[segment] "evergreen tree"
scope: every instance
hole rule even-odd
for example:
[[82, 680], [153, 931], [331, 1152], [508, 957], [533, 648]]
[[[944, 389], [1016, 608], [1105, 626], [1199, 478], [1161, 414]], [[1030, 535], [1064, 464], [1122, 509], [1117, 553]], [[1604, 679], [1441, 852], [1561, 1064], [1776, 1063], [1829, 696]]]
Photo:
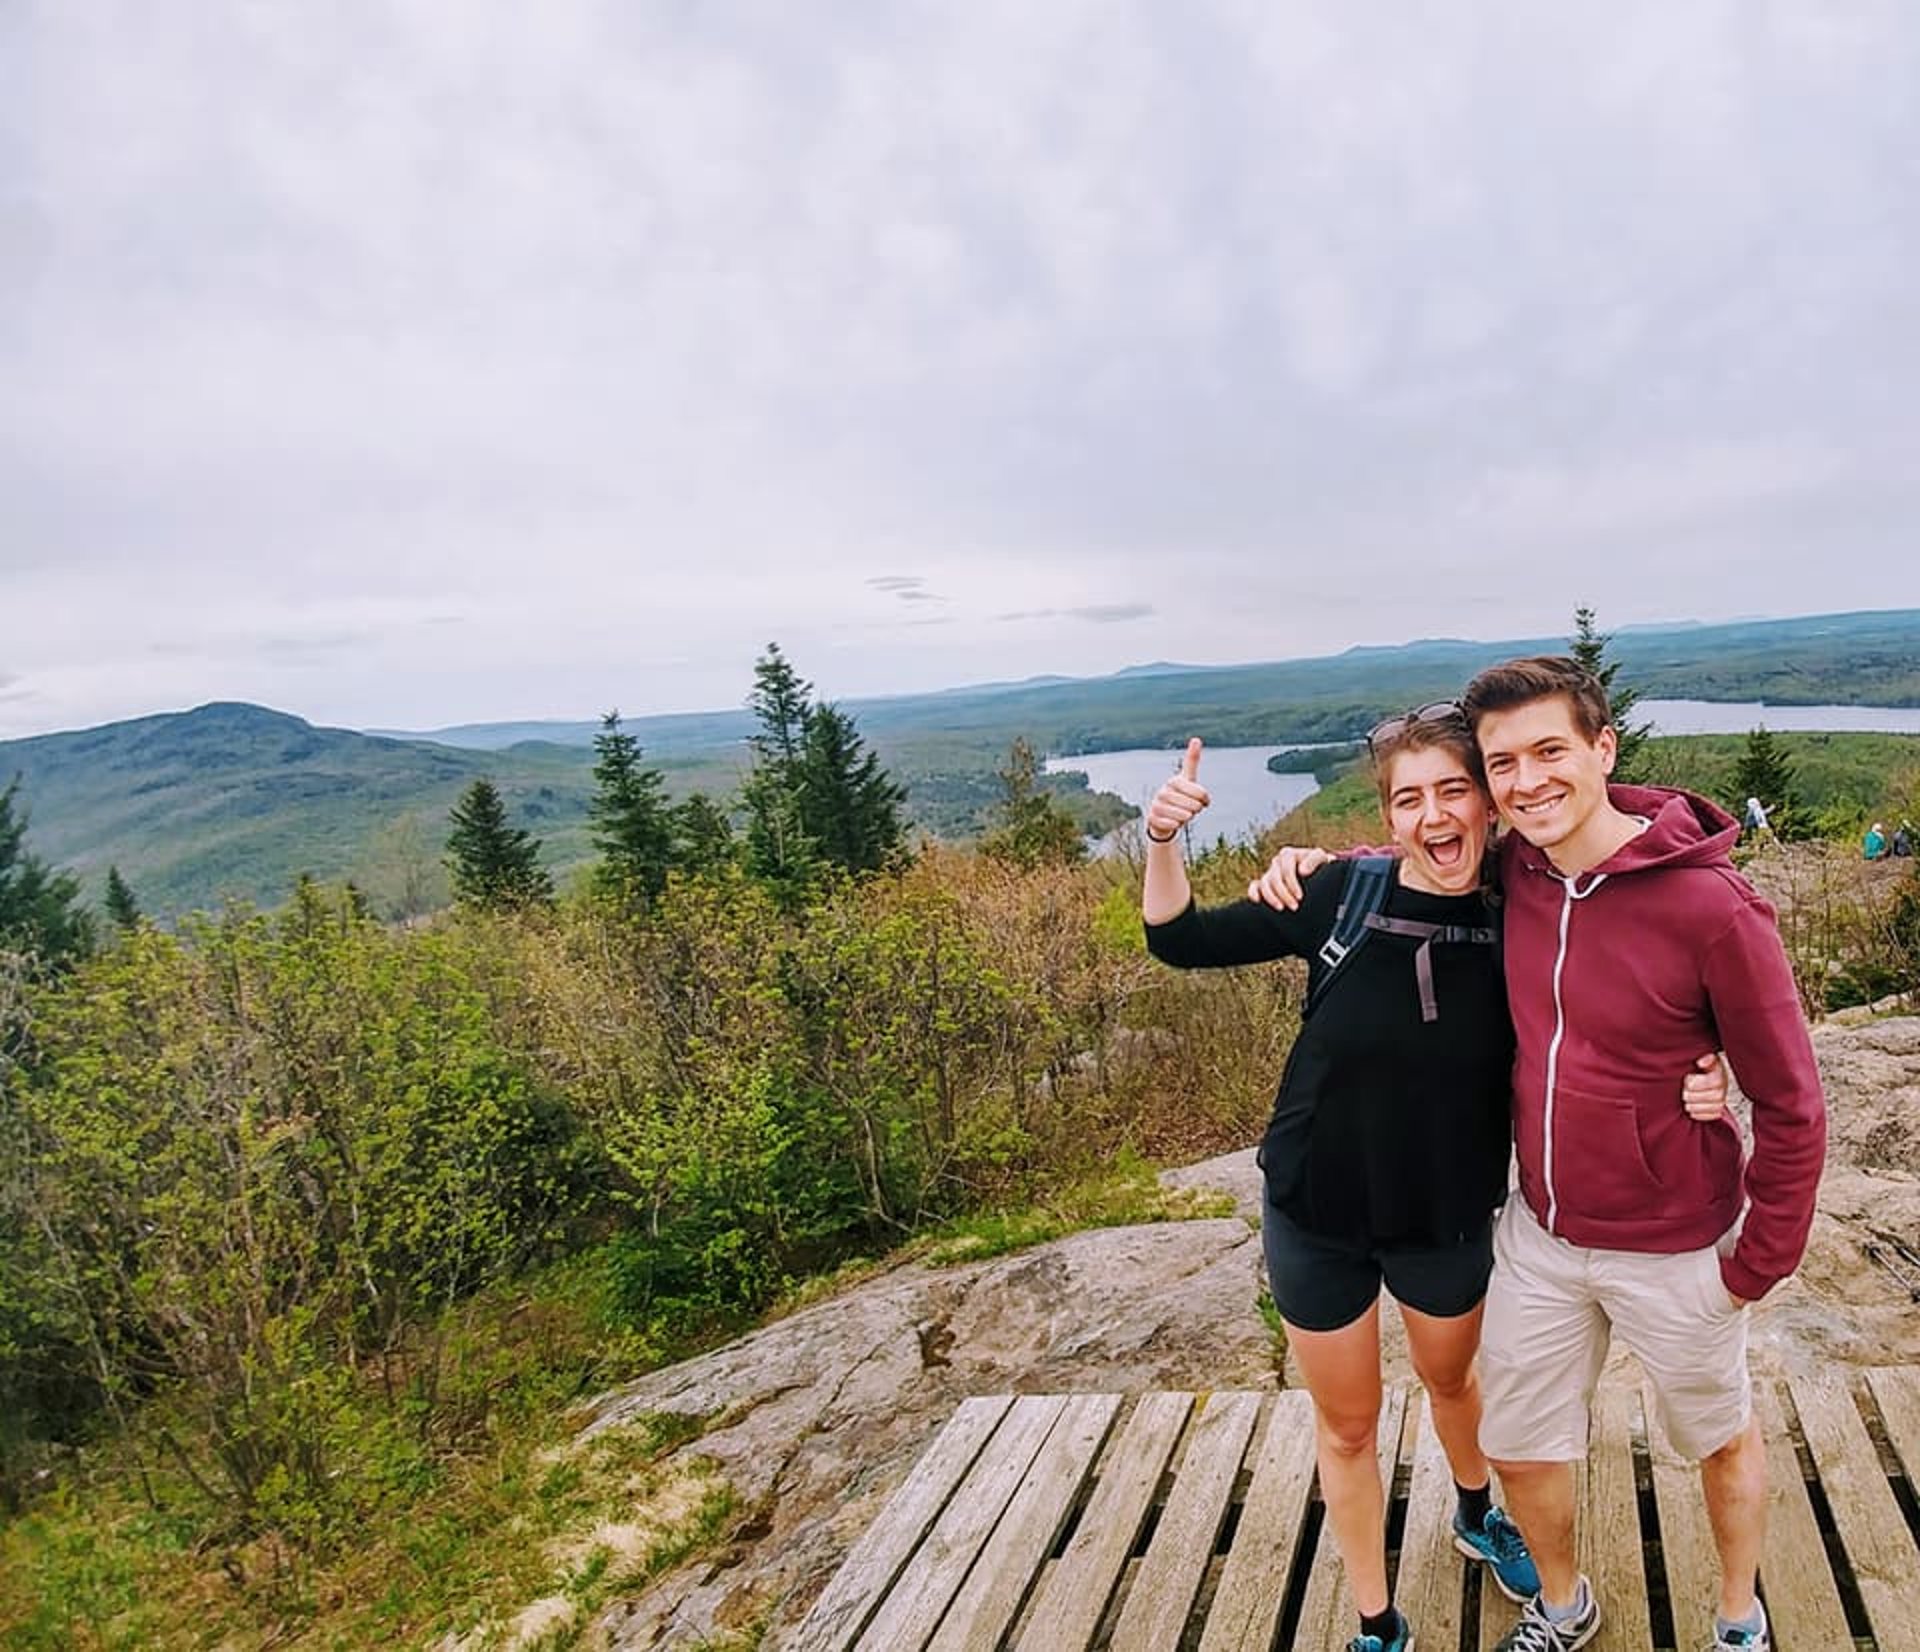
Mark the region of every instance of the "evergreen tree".
[[634, 737], [621, 731], [618, 711], [610, 711], [603, 719], [602, 732], [594, 738], [596, 791], [590, 805], [592, 839], [603, 856], [594, 876], [601, 887], [613, 894], [653, 899], [664, 887], [674, 854], [672, 827], [659, 770], [642, 766], [640, 744]]
[[754, 686], [746, 702], [760, 724], [749, 740], [755, 761], [740, 793], [746, 816], [746, 861], [755, 876], [796, 897], [812, 880], [822, 864], [820, 850], [807, 831], [801, 794], [806, 723], [812, 687], [800, 679], [775, 643], [771, 643], [755, 665]]
[[835, 705], [813, 703], [811, 685], [801, 679], [774, 643], [756, 664], [754, 689], [747, 702], [761, 725], [750, 741], [756, 761], [741, 794], [747, 817], [747, 862], [757, 876], [792, 890], [803, 888], [823, 865], [855, 872], [874, 871], [899, 855], [906, 836], [899, 809], [905, 795], [865, 746], [852, 719]]
[[982, 840], [982, 850], [990, 856], [1028, 867], [1046, 864], [1074, 864], [1086, 858], [1084, 838], [1076, 822], [1039, 783], [1040, 767], [1032, 745], [1023, 737], [1014, 738], [1005, 763], [996, 775], [1002, 792], [993, 830]]
[[881, 767], [876, 753], [865, 747], [851, 717], [832, 704], [812, 706], [806, 717], [800, 793], [803, 824], [829, 861], [852, 873], [876, 871], [897, 857], [904, 846], [905, 833], [899, 810], [906, 794]]
[[92, 918], [80, 903], [80, 884], [71, 874], [51, 870], [24, 846], [27, 818], [24, 808], [15, 809], [20, 784], [17, 778], [0, 793], [0, 949], [34, 954], [43, 964], [56, 967], [89, 953], [94, 939]]
[[1619, 750], [1611, 779], [1634, 784], [1643, 778], [1643, 748], [1653, 729], [1650, 723], [1631, 724], [1627, 717], [1640, 696], [1632, 687], [1617, 683], [1618, 662], [1606, 659], [1606, 649], [1613, 638], [1598, 631], [1593, 610], [1583, 605], [1575, 610], [1576, 631], [1570, 642], [1572, 656], [1596, 676], [1607, 695]]
[[132, 890], [118, 870], [117, 865], [110, 865], [107, 877], [105, 903], [108, 918], [122, 932], [136, 930], [142, 919], [142, 915]]
[[550, 900], [553, 892], [550, 877], [539, 864], [540, 845], [526, 829], [509, 826], [500, 794], [489, 778], [477, 778], [462, 795], [452, 811], [446, 858], [457, 902], [480, 907], [509, 907]]
[[775, 642], [770, 644], [756, 664], [753, 689], [747, 704], [760, 722], [760, 731], [749, 740], [759, 760], [781, 765], [791, 772], [801, 761], [813, 685], [800, 679]]
[[725, 810], [703, 791], [695, 791], [674, 808], [671, 815], [674, 865], [691, 873], [710, 873], [718, 870], [734, 858], [733, 826]]
[[1749, 731], [1745, 748], [1737, 763], [1734, 779], [1735, 796], [1727, 800], [1734, 813], [1742, 817], [1746, 798], [1757, 797], [1767, 809], [1769, 822], [1774, 835], [1783, 840], [1803, 839], [1811, 834], [1811, 826], [1799, 804], [1795, 787], [1795, 768], [1787, 755], [1764, 725]]
[[754, 876], [797, 900], [826, 864], [819, 848], [804, 826], [797, 776], [776, 762], [758, 761], [742, 786], [741, 799], [746, 813], [745, 862]]

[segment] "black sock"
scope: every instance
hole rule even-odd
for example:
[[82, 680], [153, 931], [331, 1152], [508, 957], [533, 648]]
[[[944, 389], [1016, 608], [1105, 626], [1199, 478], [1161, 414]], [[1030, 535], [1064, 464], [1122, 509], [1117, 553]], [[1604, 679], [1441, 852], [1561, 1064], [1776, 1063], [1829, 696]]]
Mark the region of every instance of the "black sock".
[[1401, 1617], [1390, 1601], [1380, 1614], [1361, 1616], [1361, 1634], [1374, 1636], [1389, 1645], [1401, 1630]]
[[1486, 1517], [1491, 1508], [1490, 1483], [1474, 1489], [1463, 1487], [1456, 1482], [1457, 1506], [1461, 1522], [1468, 1530], [1477, 1531], [1483, 1526]]

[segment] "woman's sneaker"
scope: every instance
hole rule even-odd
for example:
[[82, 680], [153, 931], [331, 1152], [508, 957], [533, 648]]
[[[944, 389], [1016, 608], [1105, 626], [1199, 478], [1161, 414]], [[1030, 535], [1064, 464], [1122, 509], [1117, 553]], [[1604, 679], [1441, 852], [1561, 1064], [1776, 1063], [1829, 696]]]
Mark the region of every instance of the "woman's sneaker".
[[1501, 1508], [1491, 1507], [1478, 1529], [1467, 1527], [1456, 1511], [1452, 1525], [1456, 1547], [1469, 1558], [1485, 1562], [1501, 1592], [1511, 1601], [1524, 1604], [1538, 1594], [1541, 1582], [1521, 1532]]
[[1584, 1590], [1584, 1608], [1572, 1618], [1556, 1622], [1547, 1616], [1538, 1594], [1526, 1603], [1520, 1621], [1496, 1643], [1495, 1652], [1573, 1652], [1589, 1643], [1599, 1632], [1601, 1621], [1597, 1603], [1589, 1587]]
[[1347, 1645], [1346, 1652], [1414, 1652], [1415, 1642], [1412, 1627], [1404, 1616], [1398, 1614], [1398, 1629], [1392, 1638], [1383, 1640], [1380, 1636], [1363, 1633], [1355, 1636]]

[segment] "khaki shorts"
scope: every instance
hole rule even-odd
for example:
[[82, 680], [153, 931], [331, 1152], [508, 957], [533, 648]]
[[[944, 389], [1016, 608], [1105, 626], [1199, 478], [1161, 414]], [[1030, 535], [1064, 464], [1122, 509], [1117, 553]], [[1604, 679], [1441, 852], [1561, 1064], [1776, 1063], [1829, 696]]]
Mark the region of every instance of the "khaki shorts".
[[1479, 1357], [1484, 1405], [1479, 1441], [1488, 1458], [1517, 1462], [1577, 1461], [1587, 1457], [1590, 1405], [1613, 1331], [1640, 1361], [1671, 1445], [1688, 1459], [1703, 1459], [1740, 1434], [1752, 1412], [1747, 1360], [1748, 1311], [1734, 1305], [1722, 1281], [1716, 1247], [1664, 1256], [1576, 1246], [1546, 1233], [1516, 1189], [1497, 1224]]

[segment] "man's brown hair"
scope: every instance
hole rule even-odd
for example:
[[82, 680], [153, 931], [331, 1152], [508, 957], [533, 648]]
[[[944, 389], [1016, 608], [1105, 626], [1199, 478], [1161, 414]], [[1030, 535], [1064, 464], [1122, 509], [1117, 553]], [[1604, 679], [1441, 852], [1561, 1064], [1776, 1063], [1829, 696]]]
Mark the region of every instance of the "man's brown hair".
[[1462, 695], [1461, 706], [1476, 730], [1483, 715], [1557, 695], [1568, 698], [1575, 723], [1589, 742], [1613, 721], [1608, 698], [1597, 676], [1570, 656], [1534, 656], [1510, 660], [1485, 669], [1474, 677]]

